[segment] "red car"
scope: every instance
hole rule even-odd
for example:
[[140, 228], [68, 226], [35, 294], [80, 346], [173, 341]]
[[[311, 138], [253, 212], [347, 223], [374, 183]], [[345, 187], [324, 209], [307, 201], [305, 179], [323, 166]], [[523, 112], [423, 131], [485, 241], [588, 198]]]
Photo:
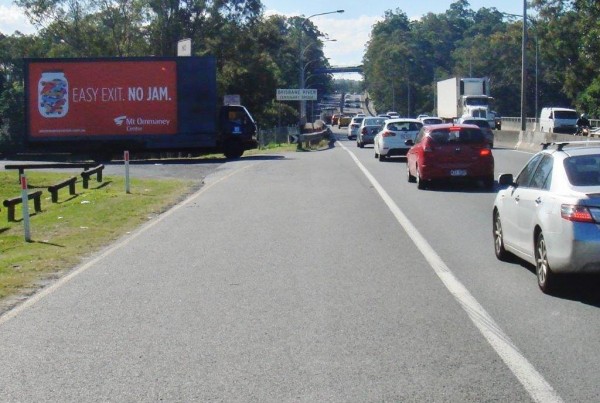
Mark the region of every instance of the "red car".
[[482, 181], [485, 187], [491, 189], [494, 184], [494, 159], [486, 137], [480, 128], [476, 125], [456, 124], [436, 124], [422, 127], [414, 141], [406, 139], [406, 144], [412, 146], [407, 154], [407, 174], [409, 182], [416, 182], [419, 189], [423, 189], [434, 180], [441, 182], [459, 179], [467, 179], [475, 181]]

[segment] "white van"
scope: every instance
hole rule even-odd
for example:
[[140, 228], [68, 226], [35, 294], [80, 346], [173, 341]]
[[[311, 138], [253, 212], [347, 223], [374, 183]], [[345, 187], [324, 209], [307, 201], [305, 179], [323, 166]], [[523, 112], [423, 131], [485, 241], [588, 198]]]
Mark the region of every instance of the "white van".
[[576, 124], [578, 117], [576, 110], [572, 109], [556, 107], [544, 107], [541, 112], [539, 122], [541, 132], [574, 134], [577, 131]]

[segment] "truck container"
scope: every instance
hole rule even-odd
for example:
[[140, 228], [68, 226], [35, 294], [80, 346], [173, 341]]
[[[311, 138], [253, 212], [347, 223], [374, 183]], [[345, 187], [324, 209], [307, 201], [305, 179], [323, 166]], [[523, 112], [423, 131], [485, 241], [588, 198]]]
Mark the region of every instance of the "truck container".
[[29, 150], [86, 154], [97, 160], [106, 160], [123, 151], [158, 151], [223, 152], [227, 158], [238, 158], [247, 150], [257, 147], [257, 129], [254, 119], [243, 105], [220, 105], [217, 94], [215, 57], [90, 58], [24, 59], [25, 84], [26, 143]]
[[490, 95], [490, 91], [489, 78], [464, 78], [455, 77], [437, 82], [437, 115], [445, 121], [450, 122], [465, 116], [474, 116], [488, 119], [488, 115], [490, 111], [490, 103], [493, 99]]

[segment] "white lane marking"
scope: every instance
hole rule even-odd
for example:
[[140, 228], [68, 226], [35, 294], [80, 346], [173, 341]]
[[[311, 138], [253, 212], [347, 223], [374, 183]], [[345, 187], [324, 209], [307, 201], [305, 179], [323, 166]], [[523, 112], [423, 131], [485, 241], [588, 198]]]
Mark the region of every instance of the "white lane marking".
[[455, 276], [427, 241], [405, 215], [375, 178], [358, 159], [354, 153], [338, 141], [342, 148], [349, 153], [352, 158], [371, 183], [397, 220], [420, 251], [446, 287], [459, 303], [475, 325], [523, 386], [535, 402], [564, 402], [553, 388], [522, 354], [492, 318]]
[[238, 168], [233, 171], [209, 184], [207, 184], [184, 200], [156, 218], [141, 227], [119, 242], [114, 244], [94, 258], [86, 263], [75, 269], [49, 286], [45, 287], [23, 302], [0, 316], [0, 326], [18, 315], [58, 289], [77, 276], [86, 271], [101, 260], [123, 247], [149, 229], [161, 222], [168, 217], [181, 208], [187, 205], [212, 187], [238, 173], [257, 164], [253, 163]]

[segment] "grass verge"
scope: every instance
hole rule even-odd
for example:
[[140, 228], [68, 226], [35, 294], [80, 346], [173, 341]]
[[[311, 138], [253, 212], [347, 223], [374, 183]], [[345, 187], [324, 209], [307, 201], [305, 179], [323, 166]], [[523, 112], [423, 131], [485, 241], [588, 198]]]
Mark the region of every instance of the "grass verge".
[[[80, 263], [83, 259], [172, 206], [198, 188], [197, 182], [176, 180], [144, 179], [131, 179], [131, 194], [125, 194], [124, 177], [105, 176], [103, 183], [98, 183], [92, 178], [89, 189], [84, 189], [80, 179], [76, 184], [76, 195], [68, 195], [68, 188], [59, 190], [59, 203], [52, 203], [47, 187], [67, 179], [71, 175], [64, 173], [50, 173], [31, 170], [27, 174], [30, 191], [43, 189], [42, 212], [34, 213], [33, 201], [29, 201], [31, 242], [25, 242], [21, 204], [15, 208], [16, 222], [8, 222], [5, 206], [0, 212], [0, 313], [36, 290], [48, 280], [55, 278]], [[0, 201], [19, 196], [21, 191], [15, 172], [0, 172]], [[271, 144], [262, 149], [245, 151], [244, 156], [258, 155], [274, 152], [297, 152], [297, 144]], [[324, 141], [303, 151], [327, 148], [328, 141]], [[220, 153], [213, 157], [224, 158]], [[203, 158], [212, 158], [209, 154]]]
[[[0, 297], [6, 305], [8, 297], [22, 296], [32, 292], [48, 279], [56, 277], [81, 262], [82, 258], [91, 254], [175, 204], [198, 187], [197, 183], [190, 181], [147, 179], [131, 179], [129, 195], [125, 193], [124, 177], [105, 177], [103, 182], [90, 181], [89, 189], [84, 189], [80, 179], [76, 184], [76, 195], [69, 195], [68, 187], [60, 190], [58, 203], [52, 203], [47, 187], [65, 180], [70, 174], [29, 171], [27, 175], [30, 190], [43, 190], [42, 201], [42, 212], [34, 213], [33, 201], [29, 201], [31, 242], [25, 242], [21, 203], [15, 207], [16, 222], [7, 221], [7, 208], [3, 207], [0, 213]], [[19, 196], [21, 191], [14, 172], [0, 172], [0, 200]]]

